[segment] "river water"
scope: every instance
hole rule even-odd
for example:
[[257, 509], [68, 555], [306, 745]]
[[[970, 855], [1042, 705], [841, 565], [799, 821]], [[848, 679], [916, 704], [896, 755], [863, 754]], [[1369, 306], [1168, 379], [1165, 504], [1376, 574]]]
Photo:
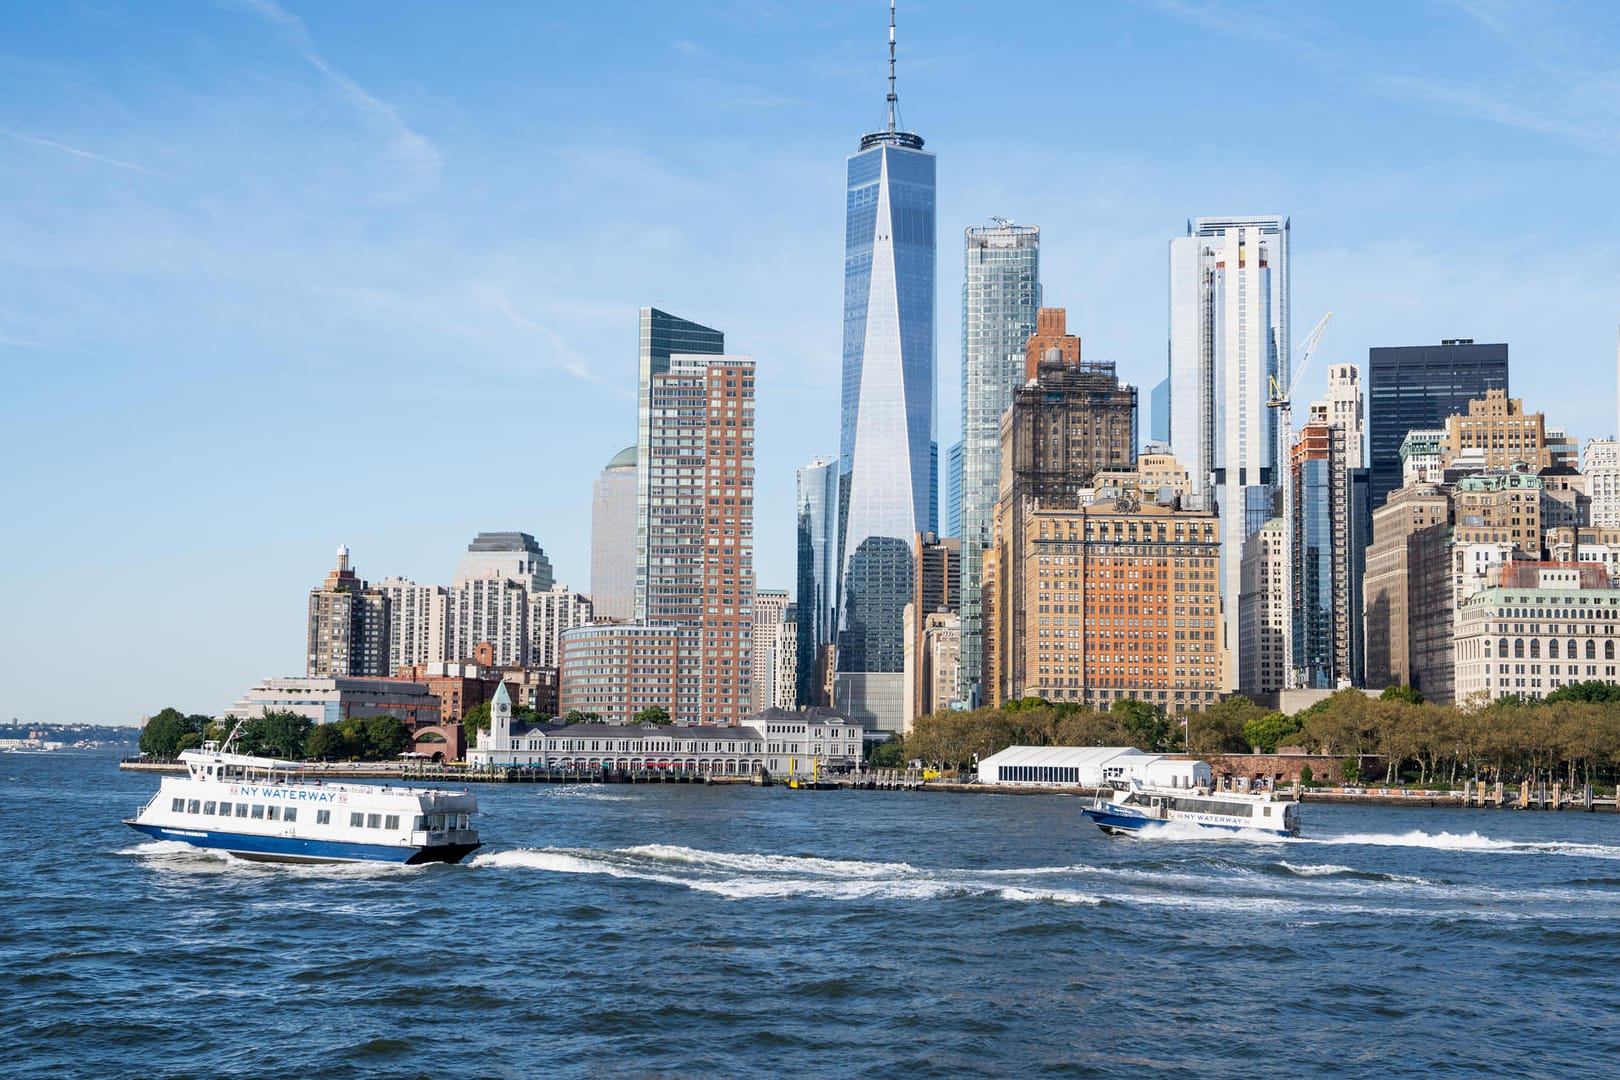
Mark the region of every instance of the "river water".
[[478, 786], [484, 849], [460, 867], [286, 867], [245, 863], [143, 838], [119, 823], [156, 789], [156, 777], [120, 773], [106, 752], [0, 755], [5, 870], [0, 878], [0, 985], [6, 988], [0, 1074], [15, 1077], [439, 1077], [809, 1075], [931, 1076], [1530, 1075], [1611, 1075], [1620, 1052], [1620, 814], [1305, 806], [1303, 838], [1109, 838], [1080, 820], [1073, 797], [763, 790], [750, 788]]

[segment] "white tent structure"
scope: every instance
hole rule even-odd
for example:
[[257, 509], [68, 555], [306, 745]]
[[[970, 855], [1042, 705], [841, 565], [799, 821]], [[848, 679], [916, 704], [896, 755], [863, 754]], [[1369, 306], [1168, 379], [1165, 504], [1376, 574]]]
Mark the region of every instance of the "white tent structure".
[[979, 783], [991, 785], [1037, 787], [1062, 786], [1096, 788], [1138, 779], [1150, 786], [1173, 788], [1210, 787], [1212, 771], [1206, 762], [1148, 754], [1131, 747], [1106, 747], [1012, 746], [979, 761]]

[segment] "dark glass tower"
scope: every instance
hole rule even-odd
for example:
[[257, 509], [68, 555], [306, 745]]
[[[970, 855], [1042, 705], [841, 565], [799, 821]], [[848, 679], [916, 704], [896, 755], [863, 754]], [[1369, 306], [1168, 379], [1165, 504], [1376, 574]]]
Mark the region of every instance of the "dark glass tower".
[[1508, 390], [1508, 344], [1476, 344], [1470, 339], [1451, 339], [1438, 345], [1376, 348], [1369, 349], [1368, 414], [1370, 487], [1368, 495], [1372, 510], [1384, 505], [1389, 493], [1402, 485], [1402, 468], [1399, 451], [1402, 440], [1411, 430], [1441, 428], [1449, 415], [1466, 412], [1469, 400], [1484, 398], [1487, 389]]

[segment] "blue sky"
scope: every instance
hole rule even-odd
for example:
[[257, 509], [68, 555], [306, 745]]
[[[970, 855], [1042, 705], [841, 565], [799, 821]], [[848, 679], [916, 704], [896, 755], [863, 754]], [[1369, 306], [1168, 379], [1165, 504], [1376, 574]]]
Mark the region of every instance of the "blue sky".
[[[884, 116], [887, 10], [883, 2], [547, 3], [65, 2], [8, 6], [0, 54], [0, 438], [6, 464], [0, 532], [0, 719], [132, 721], [165, 705], [217, 712], [256, 678], [302, 671], [305, 596], [346, 542], [362, 575], [444, 582], [477, 530], [522, 528], [538, 537], [564, 582], [588, 588], [590, 484], [609, 456], [634, 440], [636, 309], [648, 303], [725, 329], [729, 348], [760, 363], [756, 566], [762, 586], [791, 586], [793, 469], [837, 444], [844, 157]], [[1162, 377], [1166, 332], [1166, 243], [1196, 214], [1282, 212], [1292, 216], [1296, 337], [1332, 308], [1333, 325], [1296, 401], [1318, 392], [1328, 361], [1365, 362], [1367, 347], [1463, 337], [1511, 343], [1513, 392], [1584, 438], [1614, 433], [1620, 230], [1614, 203], [1620, 151], [1620, 10], [1606, 3], [1219, 3], [954, 3], [903, 3], [899, 30], [901, 116], [939, 156], [938, 428], [943, 448], [959, 430], [961, 230], [994, 214], [1042, 226], [1045, 301], [1067, 309], [1088, 357], [1112, 361], [1145, 391]]]

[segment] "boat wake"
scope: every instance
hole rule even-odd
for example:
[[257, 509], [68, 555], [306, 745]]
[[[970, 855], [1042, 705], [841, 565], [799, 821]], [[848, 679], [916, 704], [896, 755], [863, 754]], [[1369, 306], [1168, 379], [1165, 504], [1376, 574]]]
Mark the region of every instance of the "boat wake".
[[566, 848], [521, 849], [477, 855], [472, 866], [506, 869], [533, 869], [556, 873], [596, 875], [653, 882], [705, 892], [731, 899], [786, 898], [921, 901], [975, 896], [994, 897], [1016, 902], [1094, 905], [1102, 902], [1103, 896], [1083, 891], [1005, 880], [1004, 873], [1040, 873], [941, 869], [924, 871], [905, 863], [871, 862], [803, 856], [717, 852], [670, 845], [645, 845], [609, 850]]
[[1420, 830], [1396, 834], [1350, 834], [1334, 837], [1309, 837], [1300, 839], [1300, 843], [1335, 846], [1362, 846], [1424, 848], [1433, 850], [1484, 853], [1556, 855], [1614, 860], [1620, 860], [1620, 846], [1577, 842], [1508, 840], [1484, 836], [1477, 832], [1458, 834], [1448, 832], [1430, 833]]

